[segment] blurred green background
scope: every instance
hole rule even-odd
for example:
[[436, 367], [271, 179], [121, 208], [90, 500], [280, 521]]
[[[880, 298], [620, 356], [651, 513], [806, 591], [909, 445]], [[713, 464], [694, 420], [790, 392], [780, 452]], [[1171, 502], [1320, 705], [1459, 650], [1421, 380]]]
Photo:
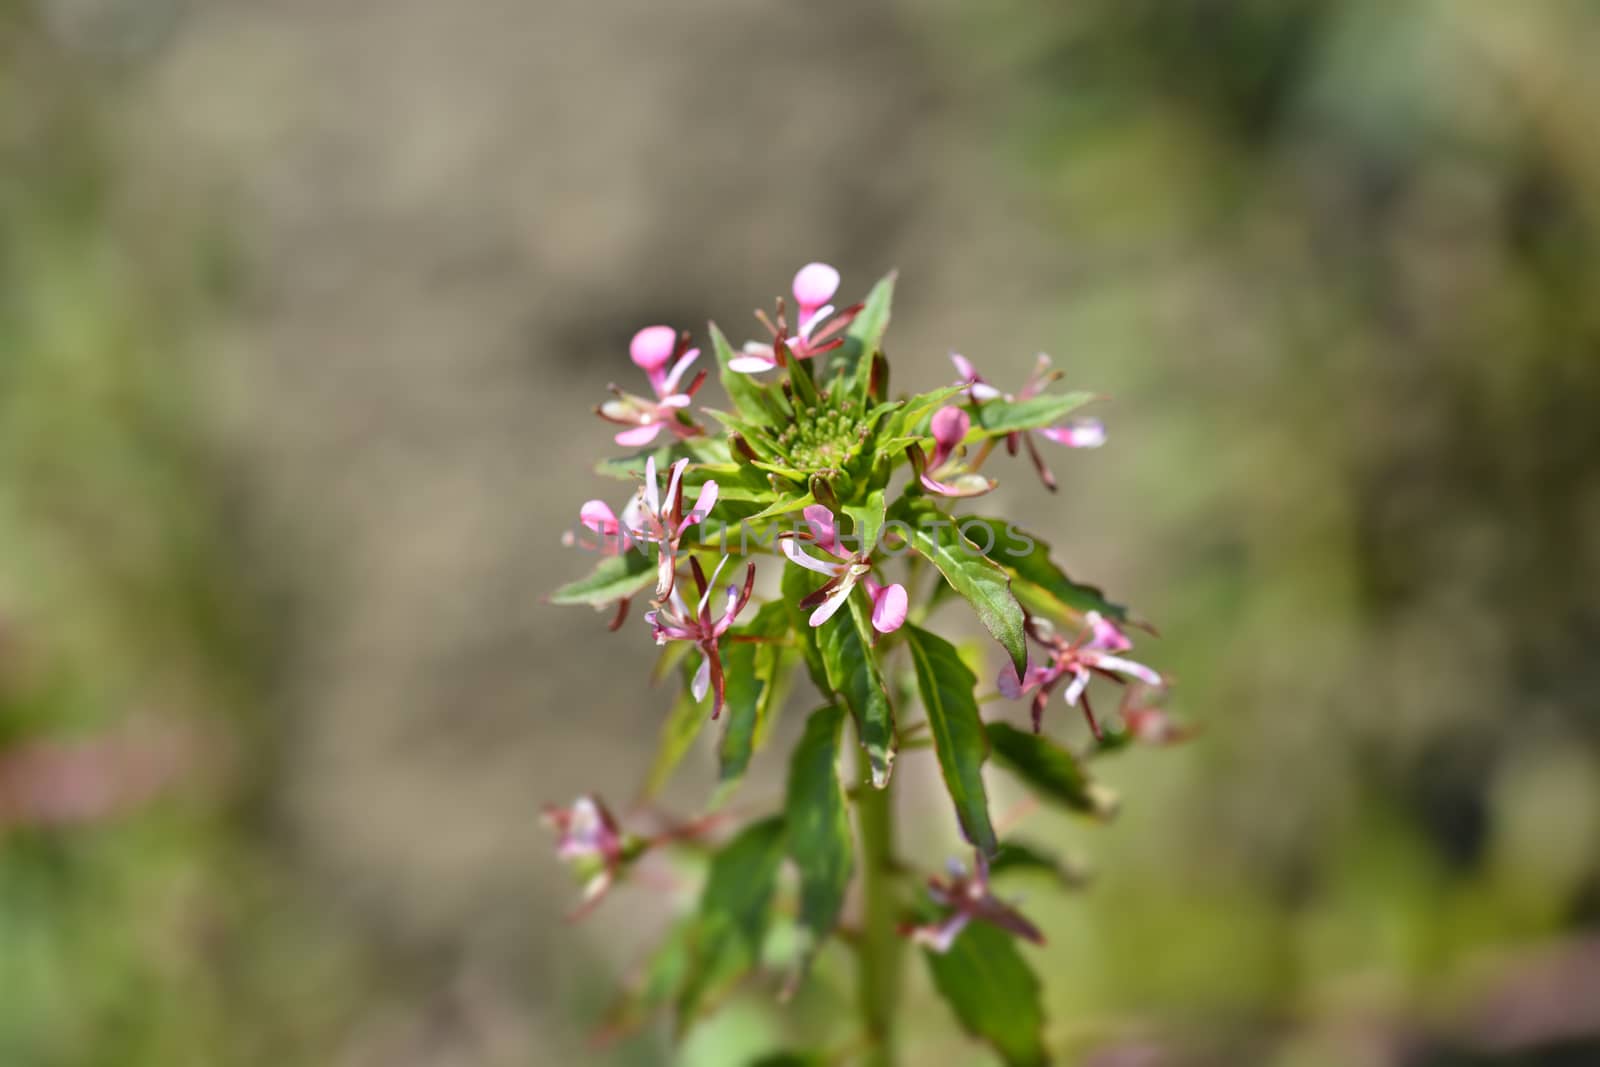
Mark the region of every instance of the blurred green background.
[[[538, 806], [591, 789], [626, 805], [669, 699], [647, 685], [647, 644], [539, 597], [583, 566], [558, 546], [582, 499], [615, 491], [586, 470], [610, 439], [589, 413], [640, 324], [738, 328], [810, 258], [838, 262], [853, 293], [892, 266], [903, 277], [891, 349], [902, 385], [943, 383], [953, 347], [1007, 385], [1047, 348], [1077, 386], [1107, 392], [1108, 448], [1058, 458], [1055, 497], [1012, 468], [1004, 499], [1069, 562], [1162, 626], [1146, 655], [1180, 679], [1177, 708], [1203, 731], [1184, 749], [1135, 752], [1105, 766], [1124, 808], [1110, 828], [1035, 817], [1025, 827], [1093, 868], [1091, 887], [1066, 897], [1034, 891], [1058, 1059], [1101, 1067], [1188, 1065], [1571, 1065], [1600, 1063], [1600, 64], [1600, 6], [1575, 0], [1071, 0], [754, 2], [14, 0], [0, 8], [0, 1065], [8, 1067], [280, 1065], [740, 1064], [792, 1034], [846, 1036], [842, 971], [786, 1013], [758, 991], [675, 1049], [659, 1027], [598, 1051], [588, 1041], [618, 982], [693, 883], [627, 889], [583, 925], [560, 922], [576, 896], [537, 822]], [[911, 991], [914, 1063], [984, 1064], [919, 979]], [[906, 761], [912, 859], [933, 866], [956, 848], [925, 769]], [[737, 804], [758, 813], [780, 792], [782, 761], [769, 750]], [[710, 794], [704, 753], [668, 795], [686, 813]]]

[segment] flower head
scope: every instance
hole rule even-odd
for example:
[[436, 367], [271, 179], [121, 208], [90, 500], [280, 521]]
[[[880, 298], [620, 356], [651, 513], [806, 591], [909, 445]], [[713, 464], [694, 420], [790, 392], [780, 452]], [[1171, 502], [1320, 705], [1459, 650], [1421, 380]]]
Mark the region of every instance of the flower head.
[[1098, 613], [1091, 611], [1081, 632], [1070, 641], [1057, 634], [1049, 624], [1034, 616], [1027, 620], [1027, 634], [1049, 651], [1049, 661], [1041, 666], [1030, 665], [1020, 682], [1009, 665], [1002, 667], [998, 681], [999, 690], [1011, 700], [1033, 692], [1032, 719], [1035, 732], [1041, 730], [1043, 710], [1054, 688], [1065, 678], [1071, 678], [1064, 693], [1067, 705], [1077, 707], [1081, 701], [1086, 718], [1097, 739], [1102, 736], [1088, 699], [1087, 688], [1093, 676], [1097, 675], [1124, 684], [1130, 678], [1158, 688], [1164, 684], [1162, 676], [1150, 667], [1116, 654], [1130, 650], [1133, 644], [1121, 630]]
[[991, 893], [987, 861], [980, 852], [975, 854], [975, 873], [970, 876], [958, 861], [951, 860], [948, 877], [931, 876], [928, 880], [928, 891], [935, 904], [947, 910], [946, 916], [937, 922], [909, 927], [903, 930], [916, 942], [942, 954], [948, 950], [962, 930], [973, 920], [987, 922], [1035, 944], [1044, 944], [1044, 935], [1013, 906], [998, 899]]
[[[898, 629], [906, 619], [908, 604], [906, 589], [899, 584], [881, 585], [871, 578], [871, 545], [852, 552], [839, 540], [834, 514], [824, 505], [810, 505], [802, 513], [809, 527], [809, 533], [786, 532], [779, 535], [780, 548], [791, 562], [828, 577], [828, 581], [801, 601], [801, 606], [814, 609], [808, 621], [812, 627], [819, 627], [837, 612], [859, 581], [872, 601], [872, 624], [880, 633], [889, 633]], [[820, 559], [806, 552], [802, 544], [810, 544], [826, 554], [829, 559]]]
[[716, 581], [729, 558], [724, 555], [708, 580], [697, 558], [690, 557], [690, 565], [700, 598], [691, 611], [676, 588], [667, 600], [645, 615], [658, 645], [677, 640], [693, 642], [702, 653], [702, 661], [691, 683], [691, 691], [696, 701], [703, 700], [708, 690], [714, 693], [712, 719], [719, 717], [725, 700], [725, 682], [718, 644], [752, 597], [756, 569], [754, 562], [748, 563], [743, 587], [727, 586], [724, 609], [719, 617], [713, 619], [710, 602]]
[[761, 373], [781, 366], [784, 351], [798, 359], [808, 359], [843, 345], [843, 333], [861, 310], [861, 304], [854, 305], [837, 313], [830, 303], [840, 284], [840, 273], [828, 264], [813, 262], [801, 268], [794, 277], [792, 285], [797, 315], [794, 334], [790, 336], [783, 302], [780, 298], [775, 322], [759, 311], [756, 315], [772, 334], [769, 342], [746, 342], [740, 355], [729, 361], [729, 368], [742, 373]]
[[961, 460], [960, 447], [970, 428], [970, 417], [959, 407], [947, 406], [937, 411], [930, 421], [930, 431], [936, 444], [931, 459], [925, 457], [920, 445], [912, 444], [908, 450], [912, 464], [922, 486], [929, 492], [948, 497], [971, 497], [986, 493], [995, 488], [995, 482], [967, 468]]
[[[1069, 419], [1060, 425], [1032, 431], [1018, 431], [1007, 434], [1005, 440], [1008, 453], [1015, 456], [1020, 447], [1025, 447], [1044, 485], [1053, 492], [1057, 487], [1055, 480], [1033, 440], [1034, 433], [1061, 445], [1077, 448], [1095, 448], [1105, 443], [1106, 437], [1104, 426], [1099, 420], [1090, 418]], [[1060, 377], [1060, 372], [1053, 369], [1048, 355], [1039, 355], [1034, 370], [1017, 394], [1005, 394], [985, 381], [970, 361], [960, 354], [952, 353], [951, 357], [959, 376], [958, 384], [966, 386], [966, 396], [975, 407], [996, 399], [1010, 402], [1029, 399], [1041, 393], [1048, 384]]]
[[[708, 480], [702, 485], [693, 509], [686, 513], [683, 509], [684, 488], [683, 477], [689, 461], [681, 458], [671, 467], [664, 491], [659, 483], [653, 456], [646, 459], [644, 483], [625, 508], [619, 522], [626, 537], [638, 542], [657, 545], [658, 551], [658, 576], [655, 599], [664, 600], [672, 590], [675, 579], [677, 554], [682, 537], [688, 529], [708, 517], [718, 498], [718, 487], [716, 481]], [[592, 501], [584, 507], [595, 517], [603, 522], [610, 509], [603, 516], [599, 509], [606, 508], [602, 502]]]
[[625, 844], [614, 817], [596, 796], [582, 795], [569, 807], [548, 806], [543, 813], [543, 822], [557, 832], [556, 854], [561, 860], [571, 863], [575, 872], [584, 883], [581, 908], [572, 917], [577, 918], [594, 907], [619, 876], [626, 862]]
[[630, 427], [615, 434], [616, 443], [627, 446], [640, 446], [650, 443], [665, 429], [680, 439], [702, 435], [705, 430], [682, 414], [708, 375], [703, 369], [683, 388], [682, 379], [700, 354], [698, 349], [690, 348], [687, 334], [680, 336], [669, 326], [651, 326], [637, 331], [630, 345], [630, 357], [646, 374], [654, 394], [653, 398], [640, 397], [611, 385], [612, 398], [601, 405], [597, 413], [607, 421]]

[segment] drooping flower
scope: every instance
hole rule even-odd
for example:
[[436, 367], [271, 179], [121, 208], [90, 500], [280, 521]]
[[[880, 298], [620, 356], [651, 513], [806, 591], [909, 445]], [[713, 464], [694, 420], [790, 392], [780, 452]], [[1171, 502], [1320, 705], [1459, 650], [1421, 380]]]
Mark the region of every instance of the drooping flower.
[[650, 443], [665, 429], [680, 439], [703, 435], [704, 429], [681, 415], [708, 376], [703, 369], [684, 387], [682, 383], [685, 374], [699, 356], [698, 348], [688, 348], [688, 334], [680, 336], [669, 326], [651, 326], [637, 331], [630, 345], [630, 358], [646, 373], [654, 393], [653, 399], [627, 393], [614, 385], [610, 387], [613, 397], [596, 410], [607, 421], [630, 427], [615, 434], [616, 443], [626, 446], [640, 446]]
[[700, 597], [692, 611], [687, 607], [678, 590], [673, 588], [668, 599], [644, 616], [651, 625], [658, 646], [674, 640], [693, 642], [702, 654], [702, 661], [691, 682], [691, 693], [697, 702], [704, 699], [708, 689], [714, 693], [712, 719], [719, 717], [725, 700], [725, 681], [718, 644], [752, 597], [756, 569], [754, 562], [748, 563], [743, 587], [727, 586], [725, 607], [720, 617], [713, 619], [710, 608], [710, 602], [715, 583], [729, 557], [723, 556], [708, 581], [698, 559], [691, 557], [690, 566]]
[[958, 450], [970, 427], [970, 417], [959, 407], [947, 406], [936, 412], [930, 421], [930, 430], [936, 447], [931, 458], [926, 458], [919, 443], [910, 445], [908, 451], [914, 470], [924, 488], [930, 492], [949, 497], [972, 497], [986, 493], [995, 488], [996, 482], [966, 467]]
[[1049, 652], [1049, 661], [1041, 666], [1030, 665], [1020, 682], [1009, 665], [1002, 667], [998, 681], [1000, 692], [1012, 700], [1033, 692], [1031, 712], [1034, 731], [1041, 731], [1043, 711], [1051, 694], [1062, 679], [1071, 677], [1063, 696], [1069, 706], [1078, 707], [1081, 701], [1085, 716], [1096, 738], [1101, 738], [1101, 732], [1088, 698], [1087, 688], [1093, 676], [1097, 675], [1124, 684], [1129, 677], [1151, 686], [1163, 686], [1163, 677], [1150, 667], [1116, 654], [1130, 650], [1133, 644], [1121, 630], [1097, 612], [1091, 611], [1081, 632], [1070, 641], [1061, 636], [1044, 620], [1029, 616], [1025, 631]]
[[[810, 505], [802, 513], [809, 527], [809, 534], [787, 531], [779, 535], [780, 548], [791, 562], [828, 577], [828, 581], [801, 601], [802, 607], [815, 609], [809, 618], [811, 627], [821, 626], [843, 606], [856, 584], [861, 583], [872, 603], [872, 624], [879, 633], [892, 633], [905, 622], [908, 606], [907, 590], [899, 584], [882, 585], [871, 578], [871, 545], [852, 552], [840, 542], [833, 513], [824, 505]], [[826, 561], [804, 551], [803, 542], [813, 545], [829, 556]]]
[[[1103, 423], [1094, 418], [1074, 418], [1056, 426], [1043, 428], [1036, 431], [1018, 431], [1007, 434], [1005, 440], [1008, 454], [1015, 456], [1024, 445], [1043, 483], [1050, 491], [1055, 491], [1058, 485], [1032, 438], [1033, 432], [1063, 446], [1078, 448], [1094, 448], [1105, 444], [1106, 435]], [[1048, 384], [1060, 377], [1060, 372], [1052, 369], [1050, 357], [1040, 354], [1034, 370], [1017, 394], [1004, 394], [984, 380], [969, 360], [960, 354], [952, 353], [951, 357], [960, 377], [957, 383], [966, 386], [966, 396], [975, 407], [992, 400], [1001, 399], [1011, 402], [1029, 399], [1040, 394]]]
[[569, 807], [547, 806], [543, 813], [543, 822], [557, 832], [556, 854], [561, 860], [571, 863], [575, 872], [584, 883], [581, 906], [571, 917], [575, 919], [592, 909], [615, 882], [624, 868], [626, 851], [623, 837], [613, 816], [597, 797], [583, 794]]
[[826, 263], [812, 262], [801, 268], [793, 278], [792, 289], [796, 302], [796, 321], [794, 334], [790, 336], [782, 300], [775, 322], [759, 311], [757, 316], [772, 334], [769, 342], [748, 341], [742, 348], [742, 354], [729, 361], [729, 368], [742, 373], [761, 373], [781, 366], [780, 349], [798, 359], [808, 359], [843, 345], [843, 332], [860, 312], [861, 304], [853, 305], [837, 313], [829, 302], [837, 291], [840, 281], [839, 271]]
[[937, 906], [948, 910], [948, 914], [937, 922], [903, 928], [913, 941], [941, 954], [948, 951], [958, 935], [973, 920], [989, 923], [1035, 944], [1044, 944], [1044, 935], [1014, 907], [995, 897], [990, 889], [988, 866], [982, 852], [975, 853], [975, 871], [970, 877], [960, 861], [950, 861], [948, 877], [930, 876], [927, 890]]
[[[618, 524], [624, 531], [624, 536], [638, 542], [656, 545], [658, 550], [658, 577], [655, 597], [663, 601], [672, 590], [675, 579], [678, 552], [682, 537], [688, 529], [706, 519], [719, 498], [716, 481], [707, 480], [702, 486], [693, 509], [686, 513], [683, 509], [683, 474], [690, 461], [681, 458], [671, 467], [664, 493], [659, 485], [653, 456], [646, 459], [644, 483], [625, 508]], [[603, 502], [591, 501], [584, 508], [603, 524], [610, 513]]]
[[1157, 701], [1168, 691], [1163, 688], [1152, 688], [1141, 683], [1129, 686], [1125, 691], [1118, 713], [1130, 737], [1140, 743], [1157, 746], [1178, 744], [1191, 738], [1195, 732], [1194, 727], [1174, 720]]

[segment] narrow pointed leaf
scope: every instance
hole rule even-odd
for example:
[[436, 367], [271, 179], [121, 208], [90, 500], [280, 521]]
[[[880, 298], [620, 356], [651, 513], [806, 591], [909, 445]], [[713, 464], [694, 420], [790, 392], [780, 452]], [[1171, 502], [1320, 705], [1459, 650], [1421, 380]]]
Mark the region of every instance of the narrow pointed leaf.
[[981, 770], [990, 750], [974, 694], [977, 678], [962, 661], [955, 647], [940, 637], [910, 624], [904, 627], [920, 693], [940, 768], [965, 839], [988, 856], [997, 849], [997, 839], [990, 818]]
[[736, 630], [736, 635], [763, 639], [759, 641], [732, 641], [724, 643], [723, 659], [726, 682], [725, 726], [719, 749], [719, 788], [712, 807], [720, 806], [743, 776], [754, 754], [765, 740], [778, 707], [782, 686], [783, 649], [776, 642], [787, 633], [789, 622], [784, 605], [770, 602], [761, 608], [752, 621]]
[[1003, 722], [994, 722], [987, 725], [989, 740], [998, 759], [1027, 782], [1031, 788], [1043, 798], [1053, 801], [1075, 811], [1108, 820], [1116, 811], [1115, 796], [1104, 787], [1094, 783], [1081, 763], [1073, 753], [1045, 736], [1025, 731]]
[[1099, 588], [1073, 581], [1050, 557], [1050, 544], [1002, 519], [967, 516], [959, 521], [968, 538], [1013, 576], [1012, 591], [1017, 598], [1032, 609], [1049, 615], [1067, 611], [1081, 615], [1092, 610], [1115, 622], [1129, 625], [1148, 626], [1131, 614], [1126, 606], [1108, 600]]
[[952, 588], [972, 605], [980, 620], [1006, 651], [1020, 679], [1027, 666], [1023, 611], [1010, 589], [1010, 575], [963, 535], [953, 520], [930, 508], [913, 514], [910, 520], [912, 549], [934, 565]]
[[889, 324], [896, 277], [896, 272], [891, 272], [877, 282], [869, 293], [860, 312], [847, 331], [844, 344], [832, 354], [833, 363], [829, 373], [840, 375], [845, 379], [853, 396], [864, 397], [870, 376], [872, 355], [879, 349]]
[[781, 815], [750, 825], [719, 850], [711, 862], [699, 904], [690, 966], [678, 999], [678, 1028], [681, 1033], [707, 1004], [758, 963], [770, 919], [772, 899], [778, 870], [784, 855], [785, 825]]
[[990, 437], [1052, 426], [1072, 412], [1095, 399], [1095, 394], [1083, 391], [1061, 394], [1045, 394], [1018, 401], [992, 400], [977, 407], [974, 419], [975, 427]]
[[550, 602], [559, 605], [585, 604], [600, 607], [637, 594], [654, 584], [657, 569], [653, 552], [630, 550], [619, 555], [602, 558], [589, 575], [559, 588], [550, 595]]
[[750, 376], [730, 369], [729, 362], [738, 354], [715, 323], [708, 323], [708, 331], [714, 356], [719, 368], [719, 381], [743, 419], [758, 425], [771, 425], [775, 420], [768, 388]]
[[882, 672], [871, 644], [873, 632], [857, 595], [852, 594], [846, 606], [816, 630], [818, 646], [830, 689], [843, 701], [853, 717], [870, 765], [872, 784], [882, 789], [889, 780], [897, 744], [892, 710]]
[[991, 1045], [1009, 1067], [1041, 1067], [1050, 1061], [1044, 1043], [1044, 1016], [1040, 983], [1011, 934], [985, 923], [970, 923], [944, 954], [923, 950], [933, 984], [967, 1032]]
[[661, 728], [655, 757], [643, 788], [643, 795], [647, 798], [655, 796], [670, 778], [673, 772], [691, 747], [709, 717], [709, 712], [704, 705], [695, 702], [686, 687], [679, 695]]
[[853, 844], [845, 795], [837, 769], [844, 710], [831, 704], [813, 712], [791, 758], [786, 800], [787, 835], [789, 854], [800, 874], [799, 922], [806, 939], [796, 980], [803, 976], [817, 950], [837, 924], [853, 869]]
[[1079, 865], [1050, 851], [1014, 839], [1009, 837], [1001, 846], [996, 856], [990, 861], [989, 872], [992, 880], [1013, 874], [1033, 872], [1045, 875], [1066, 888], [1079, 888], [1088, 883], [1090, 874]]

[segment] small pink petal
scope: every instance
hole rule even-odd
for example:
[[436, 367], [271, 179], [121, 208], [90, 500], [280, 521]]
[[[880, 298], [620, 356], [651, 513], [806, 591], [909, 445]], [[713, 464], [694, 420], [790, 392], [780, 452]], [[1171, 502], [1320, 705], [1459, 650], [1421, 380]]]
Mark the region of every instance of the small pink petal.
[[808, 621], [810, 626], [814, 628], [819, 627], [831, 618], [846, 602], [855, 585], [853, 580], [846, 578], [836, 586], [810, 616]]
[[970, 429], [970, 418], [963, 409], [953, 406], [945, 406], [935, 413], [930, 424], [930, 429], [940, 453], [947, 455], [955, 446], [959, 445]]
[[615, 435], [614, 439], [617, 444], [625, 446], [637, 446], [647, 444], [655, 439], [662, 429], [662, 423], [652, 423], [620, 432]]
[[997, 678], [997, 686], [1001, 694], [1007, 699], [1019, 699], [1023, 692], [1023, 686], [1016, 677], [1015, 669], [1010, 663], [1003, 665]]
[[1163, 679], [1159, 673], [1140, 663], [1117, 656], [1098, 656], [1094, 664], [1102, 669], [1113, 671], [1130, 676], [1153, 686], [1163, 685]]
[[690, 406], [693, 398], [686, 394], [671, 394], [661, 398], [657, 407], [664, 408], [680, 409]]
[[874, 604], [872, 616], [872, 623], [875, 629], [881, 633], [892, 633], [902, 626], [906, 620], [908, 609], [908, 597], [905, 588], [898, 583], [879, 588], [873, 595]]
[[973, 382], [979, 380], [978, 372], [972, 363], [961, 354], [952, 352], [950, 358], [962, 380], [966, 382]]
[[700, 355], [700, 350], [696, 348], [688, 351], [672, 368], [660, 382], [660, 393], [665, 396], [676, 392], [684, 374]]
[[618, 520], [611, 508], [603, 501], [597, 499], [585, 502], [580, 509], [580, 521], [584, 526], [597, 533], [604, 535], [612, 535], [617, 533], [619, 528]]
[[635, 364], [648, 372], [661, 369], [672, 357], [677, 345], [677, 332], [671, 327], [663, 325], [642, 328], [634, 336], [630, 344], [630, 357]]
[[844, 555], [838, 543], [834, 516], [826, 506], [814, 504], [804, 508], [802, 514], [814, 534], [818, 547], [836, 556]]
[[751, 374], [762, 373], [777, 368], [776, 358], [747, 352], [745, 355], [736, 356], [728, 361], [728, 368], [738, 373]]
[[780, 550], [793, 563], [818, 573], [834, 576], [838, 569], [837, 565], [818, 560], [808, 554], [802, 549], [798, 540], [792, 537], [784, 537], [779, 539]]
[[831, 266], [820, 262], [813, 262], [801, 268], [793, 278], [793, 293], [801, 309], [806, 310], [815, 309], [827, 303], [838, 289], [840, 281], [839, 272]]
[[1065, 702], [1070, 706], [1075, 706], [1090, 682], [1091, 676], [1087, 670], [1079, 669], [1064, 694]]
[[1082, 448], [1096, 448], [1102, 446], [1108, 438], [1103, 423], [1096, 419], [1079, 419], [1062, 426], [1045, 428], [1037, 432], [1055, 442], [1069, 447]]
[[691, 685], [691, 694], [696, 702], [702, 701], [706, 695], [710, 685], [710, 672], [711, 666], [709, 656], [703, 655], [702, 661], [693, 678]]
[[1090, 647], [1111, 652], [1127, 651], [1133, 647], [1132, 643], [1120, 629], [1096, 611], [1089, 611], [1085, 617], [1091, 631]]
[[707, 481], [702, 486], [693, 509], [684, 519], [684, 527], [703, 521], [707, 518], [717, 502], [719, 491], [717, 483], [713, 481]]

